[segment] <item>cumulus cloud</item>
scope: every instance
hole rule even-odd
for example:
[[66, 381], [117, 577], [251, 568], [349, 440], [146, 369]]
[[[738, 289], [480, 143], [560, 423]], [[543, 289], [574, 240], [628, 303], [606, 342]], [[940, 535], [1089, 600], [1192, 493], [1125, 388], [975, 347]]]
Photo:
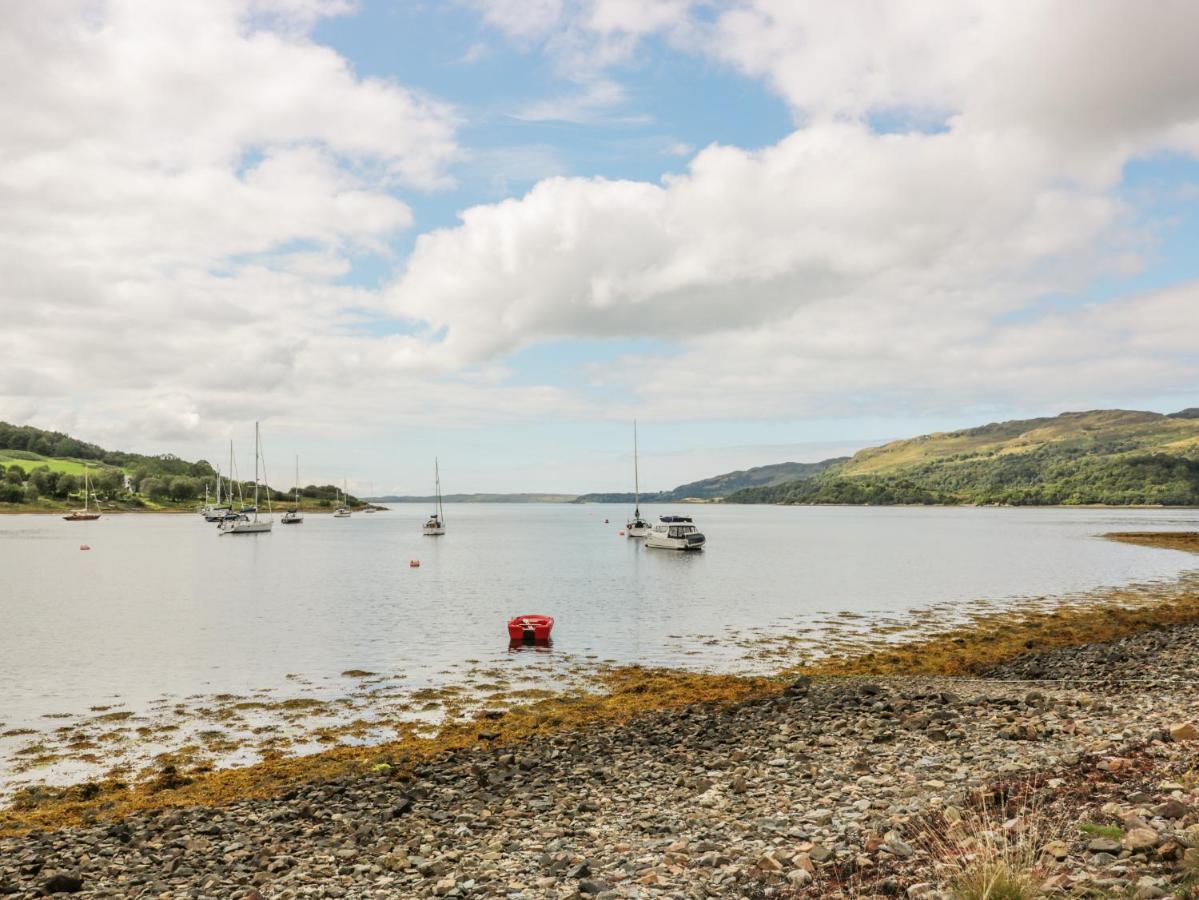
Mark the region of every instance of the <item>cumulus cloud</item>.
[[172, 436], [187, 435], [199, 421], [225, 422], [234, 409], [274, 407], [267, 394], [302, 394], [307, 377], [320, 377], [325, 367], [312, 359], [354, 323], [352, 311], [379, 307], [374, 294], [340, 285], [351, 253], [385, 251], [414, 218], [396, 190], [431, 190], [450, 183], [449, 168], [459, 157], [454, 109], [392, 81], [358, 77], [344, 57], [311, 41], [309, 31], [317, 20], [352, 8], [335, 0], [186, 0], [163, 5], [125, 0], [50, 0], [9, 9], [0, 39], [0, 116], [6, 124], [0, 137], [0, 302], [9, 326], [0, 332], [0, 416], [104, 434], [121, 422], [120, 443], [135, 444], [153, 434], [140, 410], [152, 410]]
[[[685, 411], [664, 388], [657, 414], [724, 415], [752, 404], [770, 415], [785, 410], [799, 379], [835, 404], [841, 391], [870, 389], [881, 407], [898, 395], [949, 405], [963, 402], [955, 367], [985, 359], [993, 385], [1017, 396], [1031, 367], [1039, 372], [1038, 393], [1070, 379], [1045, 379], [1045, 372], [1076, 365], [1072, 351], [1052, 347], [1072, 322], [1112, 354], [1104, 376], [1098, 353], [1087, 370], [1093, 403], [1152, 382], [1194, 378], [1193, 361], [1159, 354], [1170, 331], [1199, 339], [1193, 313], [1157, 328], [1126, 312], [1120, 320], [1135, 339], [1121, 340], [1094, 324], [1119, 308], [1165, 317], [1165, 307], [1139, 296], [1091, 311], [1049, 317], [1035, 311], [1039, 297], [1081, 290], [1100, 273], [1135, 273], [1152, 233], [1119, 198], [1123, 168], [1130, 160], [1163, 150], [1199, 152], [1199, 78], [1186, 37], [1199, 27], [1199, 8], [1184, 3], [1146, 9], [1108, 1], [1089, 6], [1085, 16], [1069, 3], [1036, 4], [1020, 13], [986, 2], [894, 5], [747, 0], [718, 8], [692, 3], [631, 4], [612, 0], [583, 0], [559, 8], [546, 47], [598, 41], [627, 49], [651, 32], [764, 80], [792, 105], [798, 126], [789, 137], [758, 152], [713, 145], [698, 153], [685, 173], [655, 183], [552, 177], [519, 198], [465, 210], [459, 226], [423, 235], [389, 298], [394, 311], [443, 335], [442, 350], [465, 365], [551, 338], [656, 336], [681, 341], [680, 364], [707, 387]], [[659, 381], [646, 377], [627, 383], [648, 403]], [[1044, 351], [1039, 364], [1011, 349], [1017, 339]], [[1020, 330], [1004, 325], [1015, 312], [1027, 314]], [[626, 359], [617, 373], [641, 369]]]
[[[1043, 297], [1077, 292], [1102, 272], [1136, 273], [1156, 229], [1122, 201], [1121, 175], [1129, 160], [1160, 151], [1199, 153], [1199, 74], [1186, 41], [1199, 24], [1195, 4], [1154, 4], [1043, 2], [1013, 10], [983, 0], [912, 5], [739, 0], [722, 5], [681, 0], [465, 0], [495, 32], [551, 59], [569, 92], [523, 112], [531, 120], [604, 121], [629, 103], [620, 74], [654, 38], [761, 81], [790, 104], [795, 130], [768, 148], [677, 146], [686, 169], [655, 181], [547, 176], [523, 195], [464, 209], [459, 225], [420, 234], [396, 281], [380, 291], [347, 284], [350, 260], [360, 253], [394, 254], [398, 235], [417, 224], [405, 197], [451, 185], [456, 164], [473, 166], [491, 188], [570, 166], [557, 148], [531, 144], [518, 153], [458, 147], [456, 109], [392, 80], [361, 77], [346, 58], [312, 40], [315, 22], [354, 10], [345, 0], [183, 0], [168, 5], [121, 0], [49, 0], [10, 9], [0, 40], [0, 300], [10, 328], [0, 329], [0, 416], [68, 429], [121, 446], [208, 440], [232, 423], [270, 415], [282, 426], [334, 432], [395, 421], [454, 424], [629, 413], [594, 401], [610, 385], [648, 415], [682, 417], [835, 415], [838, 409], [923, 411], [1020, 402], [1089, 405], [1196, 384], [1197, 302], [1194, 284], [1082, 307], [1041, 308]], [[666, 340], [667, 356], [591, 367], [589, 395], [511, 377], [506, 357], [538, 341], [650, 336]]]

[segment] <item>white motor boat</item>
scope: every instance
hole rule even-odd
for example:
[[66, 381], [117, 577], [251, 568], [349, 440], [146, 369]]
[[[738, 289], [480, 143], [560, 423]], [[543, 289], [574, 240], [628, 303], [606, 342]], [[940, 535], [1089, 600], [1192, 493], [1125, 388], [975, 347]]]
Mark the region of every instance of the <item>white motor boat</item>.
[[435, 510], [423, 526], [422, 533], [426, 536], [437, 536], [445, 534], [444, 518], [440, 485], [438, 461], [435, 457]]
[[654, 548], [678, 550], [701, 550], [706, 542], [705, 536], [695, 527], [690, 516], [660, 516], [660, 522], [653, 526], [646, 538], [645, 544], [646, 548]]
[[639, 507], [639, 474], [636, 419], [634, 421], [634, 451], [635, 485], [635, 509], [633, 518], [627, 522], [625, 531], [627, 536], [631, 538], [648, 536], [651, 530], [651, 524], [642, 518]]
[[273, 516], [270, 511], [270, 491], [266, 492], [268, 513], [266, 518], [259, 518], [258, 507], [260, 480], [261, 441], [258, 422], [255, 424], [255, 466], [254, 503], [252, 509], [248, 510], [243, 507], [243, 513], [234, 518], [226, 518], [219, 526], [219, 534], [254, 534], [271, 532], [273, 524]]

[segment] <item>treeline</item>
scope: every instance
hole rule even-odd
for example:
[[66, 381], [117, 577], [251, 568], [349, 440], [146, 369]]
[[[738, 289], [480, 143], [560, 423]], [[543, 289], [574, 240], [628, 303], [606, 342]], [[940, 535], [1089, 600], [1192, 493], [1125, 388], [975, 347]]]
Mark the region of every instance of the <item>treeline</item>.
[[1047, 445], [1026, 453], [987, 454], [945, 458], [906, 468], [900, 475], [841, 475], [835, 468], [810, 479], [737, 492], [726, 498], [728, 502], [755, 503], [814, 504], [1133, 505], [1199, 506], [1199, 461], [1197, 457], [1135, 451], [1096, 456], [1093, 447]]
[[[147, 499], [155, 503], [183, 503], [207, 499], [216, 501], [216, 474], [199, 476], [171, 475], [148, 469], [138, 469], [127, 476], [121, 469], [98, 467], [88, 472], [90, 499], [134, 507], [144, 506]], [[34, 504], [43, 499], [66, 500], [72, 498], [82, 499], [84, 480], [81, 475], [51, 470], [46, 464], [27, 471], [19, 465], [13, 464], [2, 470], [0, 481], [0, 502]], [[333, 485], [310, 485], [300, 489], [301, 499], [323, 506], [331, 506], [339, 497], [339, 489]], [[231, 488], [236, 501], [250, 503], [254, 490], [254, 483], [231, 483], [222, 479], [222, 501], [229, 502]], [[284, 503], [294, 498], [294, 492], [259, 487], [260, 500]], [[351, 495], [346, 500], [352, 506], [362, 505], [362, 501]]]
[[[216, 497], [217, 471], [207, 460], [189, 462], [172, 454], [150, 455], [112, 451], [58, 432], [0, 422], [0, 449], [7, 457], [25, 462], [0, 468], [0, 502], [36, 504], [43, 499], [64, 500], [82, 496], [83, 480], [81, 475], [57, 471], [39, 461], [44, 456], [88, 464], [91, 499], [129, 506], [144, 506], [147, 499], [155, 503], [184, 503]], [[335, 485], [310, 485], [301, 489], [301, 497], [318, 505], [333, 505], [340, 491]], [[269, 490], [271, 501], [285, 502], [294, 495], [289, 491]], [[222, 491], [227, 499], [230, 486], [238, 494], [237, 482], [230, 483], [227, 472], [222, 477]], [[253, 494], [253, 482], [242, 482], [240, 494], [249, 502]], [[346, 502], [356, 506], [362, 502], [351, 495]], [[260, 498], [267, 496], [260, 487]]]

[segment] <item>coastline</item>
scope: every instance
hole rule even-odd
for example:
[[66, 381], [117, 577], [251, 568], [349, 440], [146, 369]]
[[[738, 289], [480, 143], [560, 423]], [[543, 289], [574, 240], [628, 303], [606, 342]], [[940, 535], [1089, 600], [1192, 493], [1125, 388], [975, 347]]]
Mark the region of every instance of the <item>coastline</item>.
[[[901, 869], [922, 854], [906, 829], [939, 808], [932, 800], [944, 793], [984, 789], [1019, 756], [1010, 777], [1070, 780], [1107, 758], [1129, 759], [1127, 773], [1166, 771], [1186, 744], [1161, 739], [1171, 727], [1199, 723], [1197, 702], [1170, 686], [1199, 645], [1199, 591], [1173, 597], [1168, 605], [1153, 595], [1129, 590], [1102, 604], [1017, 611], [978, 619], [928, 638], [873, 647], [761, 678], [626, 668], [602, 674], [603, 693], [577, 691], [448, 725], [434, 739], [417, 736], [377, 746], [341, 747], [311, 756], [270, 759], [249, 767], [207, 773], [166, 766], [150, 779], [131, 785], [93, 784], [26, 795], [0, 814], [0, 835], [67, 826], [56, 839], [67, 849], [124, 819], [150, 831], [163, 821], [221, 818], [232, 828], [262, 826], [264, 816], [290, 816], [317, 797], [405, 811], [395, 821], [393, 849], [372, 859], [365, 872], [340, 872], [337, 864], [326, 874], [365, 891], [380, 879], [392, 879], [356, 896], [487, 895], [477, 871], [495, 860], [440, 856], [442, 865], [421, 866], [420, 844], [405, 850], [403, 867], [394, 848], [422, 814], [422, 827], [440, 827], [436, 787], [446, 781], [512, 810], [516, 784], [555, 771], [549, 796], [588, 794], [571, 808], [553, 807], [557, 829], [566, 814], [615, 815], [622, 844], [642, 835], [621, 805], [621, 780], [555, 769], [563, 746], [587, 750], [567, 757], [572, 764], [637, 773], [634, 763], [657, 772], [640, 811], [668, 814], [682, 818], [741, 805], [756, 797], [755, 777], [794, 800], [794, 814], [762, 836], [729, 835], [729, 848], [697, 851], [704, 839], [685, 840], [673, 831], [659, 832], [658, 863], [633, 878], [617, 876], [598, 837], [580, 851], [597, 879], [609, 878], [614, 890], [722, 875], [729, 885], [760, 885], [825, 897], [849, 878], [860, 886], [886, 867]], [[825, 784], [809, 763], [823, 753], [836, 758], [845, 783], [858, 784], [857, 797], [844, 811], [832, 802], [831, 817], [813, 816], [805, 790]], [[901, 812], [897, 834], [847, 824], [873, 816], [873, 789], [901, 784], [921, 813]], [[965, 779], [928, 778], [942, 786], [905, 782], [899, 751], [929, 755], [952, 750]], [[528, 896], [573, 896], [590, 876], [570, 877], [566, 870], [520, 881]], [[855, 761], [863, 754], [891, 759], [893, 783], [865, 786]], [[1108, 534], [1111, 538], [1187, 550], [1199, 549], [1199, 535]], [[725, 737], [681, 760], [673, 749], [705, 735]], [[0, 842], [0, 857], [19, 856], [31, 838], [18, 836]], [[1178, 854], [1147, 861], [1164, 866], [1181, 861], [1186, 845], [1177, 842]], [[1122, 672], [1108, 676], [1111, 654], [1124, 655]], [[833, 841], [822, 831], [841, 820], [846, 826]], [[1152, 691], [1130, 686], [1139, 678], [1160, 681]], [[0, 887], [15, 878], [0, 862]], [[540, 761], [526, 770], [518, 761], [530, 753]], [[1141, 658], [1122, 647], [1154, 647]], [[104, 876], [88, 871], [86, 882], [100, 884]], [[278, 879], [268, 878], [252, 886], [261, 891]], [[1105, 683], [1099, 692], [1084, 685], [1089, 680]], [[23, 877], [21, 891], [41, 884]], [[715, 852], [714, 865], [694, 862]], [[765, 839], [781, 836], [782, 852]]]

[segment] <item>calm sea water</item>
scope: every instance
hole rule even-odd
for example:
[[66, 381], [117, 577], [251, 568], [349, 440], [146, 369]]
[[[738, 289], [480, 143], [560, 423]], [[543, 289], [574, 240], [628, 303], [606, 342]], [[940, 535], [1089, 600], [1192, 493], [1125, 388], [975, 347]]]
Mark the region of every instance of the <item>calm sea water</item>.
[[[405, 675], [412, 686], [452, 680], [467, 662], [510, 659], [504, 623], [514, 613], [545, 612], [557, 617], [553, 654], [627, 662], [732, 668], [743, 664], [744, 648], [718, 638], [753, 627], [775, 633], [820, 623], [841, 612], [902, 616], [943, 603], [944, 615], [969, 612], [979, 599], [1004, 600], [1079, 592], [1137, 581], [1172, 578], [1197, 565], [1189, 554], [1104, 542], [1096, 536], [1108, 530], [1195, 529], [1199, 512], [1020, 509], [794, 508], [751, 506], [659, 507], [650, 513], [691, 512], [710, 540], [703, 554], [657, 551], [617, 535], [628, 512], [623, 506], [451, 505], [446, 537], [422, 537], [423, 506], [400, 505], [387, 512], [338, 520], [323, 514], [261, 536], [218, 536], [216, 528], [191, 515], [110, 515], [92, 524], [67, 523], [56, 517], [0, 516], [0, 722], [10, 727], [49, 713], [76, 712], [115, 700], [134, 710], [152, 699], [287, 688], [289, 674], [332, 679], [350, 668]], [[553, 678], [543, 656], [529, 671]]]

